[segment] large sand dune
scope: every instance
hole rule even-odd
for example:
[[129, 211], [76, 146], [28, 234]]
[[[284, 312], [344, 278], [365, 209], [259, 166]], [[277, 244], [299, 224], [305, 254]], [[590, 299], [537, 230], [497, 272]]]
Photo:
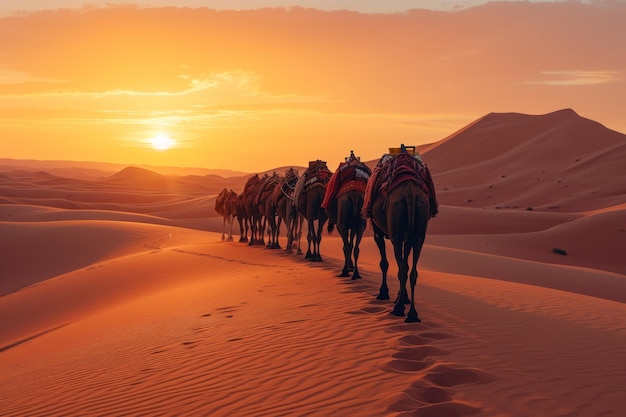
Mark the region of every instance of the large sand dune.
[[[215, 198], [222, 186], [241, 191], [246, 175], [213, 181], [211, 176], [173, 176], [131, 167], [101, 178], [64, 177], [36, 169], [1, 170], [0, 192], [0, 414], [9, 416], [78, 415], [344, 416], [625, 416], [626, 354], [626, 220], [625, 169], [617, 162], [626, 148], [625, 137], [566, 110], [546, 115], [491, 114], [424, 151], [423, 156], [433, 173], [442, 207], [431, 223], [422, 256], [416, 298], [422, 323], [409, 324], [389, 314], [391, 302], [374, 299], [380, 285], [379, 256], [370, 233], [363, 241], [359, 267], [364, 279], [355, 281], [337, 277], [343, 264], [340, 238], [324, 234], [321, 248], [324, 263], [312, 263], [281, 251], [221, 240], [222, 222], [213, 211]], [[389, 273], [392, 294], [398, 291], [393, 261]]]

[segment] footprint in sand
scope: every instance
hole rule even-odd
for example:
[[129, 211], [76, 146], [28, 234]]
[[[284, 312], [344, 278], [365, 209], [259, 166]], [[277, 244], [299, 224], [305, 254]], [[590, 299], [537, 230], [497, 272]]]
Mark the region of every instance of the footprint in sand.
[[350, 311], [346, 313], [356, 315], [363, 314], [377, 314], [388, 311], [387, 310], [387, 308], [378, 306], [373, 306], [369, 307], [365, 307], [355, 311]]
[[372, 306], [370, 307], [365, 307], [361, 309], [363, 311], [367, 313], [377, 313], [386, 312], [387, 310], [387, 308], [386, 307], [378, 306]]
[[409, 373], [421, 371], [427, 368], [436, 362], [433, 360], [420, 361], [403, 359], [392, 359], [380, 365], [381, 369], [388, 372]]
[[398, 340], [400, 346], [407, 345], [412, 346], [416, 346], [427, 345], [433, 342], [431, 338], [426, 338], [419, 335], [406, 335], [401, 337]]
[[493, 381], [495, 378], [487, 372], [480, 369], [466, 367], [459, 365], [442, 363], [435, 366], [428, 370], [427, 375], [423, 377], [423, 379], [441, 387], [451, 387], [464, 384], [468, 384], [485, 383]]
[[479, 404], [472, 404], [455, 400], [452, 396], [453, 392], [437, 386], [433, 386], [423, 379], [419, 379], [413, 383], [411, 387], [405, 390], [393, 404], [389, 406], [390, 410], [399, 412], [398, 417], [418, 416], [425, 417], [455, 416], [459, 417], [473, 415], [480, 413], [482, 409]]
[[418, 361], [423, 360], [429, 358], [433, 356], [438, 356], [450, 354], [448, 352], [442, 349], [429, 345], [425, 345], [423, 346], [411, 347], [407, 347], [399, 348], [398, 352], [394, 353], [392, 356], [397, 359], [414, 360]]
[[482, 410], [482, 408], [473, 406], [464, 402], [456, 401], [450, 401], [436, 404], [429, 404], [417, 407], [417, 408], [406, 413], [397, 414], [397, 417], [411, 417], [415, 416], [426, 417], [437, 417], [448, 416], [461, 417], [479, 414]]
[[434, 346], [426, 345], [413, 347], [401, 347], [397, 352], [392, 355], [394, 358], [381, 365], [381, 369], [391, 372], [415, 372], [425, 370], [437, 362], [431, 357], [435, 356], [448, 354], [449, 353]]
[[[398, 417], [418, 416], [427, 417], [452, 416], [468, 416], [478, 414], [482, 411], [481, 404], [477, 404], [458, 401], [452, 397], [455, 391], [451, 388], [458, 385], [487, 383], [495, 379], [491, 374], [482, 370], [451, 363], [442, 363], [433, 357], [450, 354], [449, 352], [432, 345], [438, 340], [453, 338], [453, 335], [441, 332], [425, 331], [418, 334], [406, 334], [398, 338], [397, 352], [393, 354], [393, 358], [380, 367], [386, 371], [406, 373], [415, 372], [420, 376], [390, 405], [389, 410], [399, 412]], [[401, 327], [396, 331], [403, 331]]]

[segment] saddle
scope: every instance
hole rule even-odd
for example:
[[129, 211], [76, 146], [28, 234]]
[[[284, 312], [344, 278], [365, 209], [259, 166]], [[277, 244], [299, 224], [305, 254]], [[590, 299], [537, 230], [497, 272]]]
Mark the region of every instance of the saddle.
[[325, 187], [329, 180], [332, 174], [328, 168], [325, 161], [318, 160], [314, 161], [310, 161], [309, 166], [301, 177], [297, 181], [294, 193], [294, 204], [298, 204], [299, 199], [302, 194], [304, 194], [314, 187], [321, 186]]
[[329, 208], [334, 200], [339, 196], [351, 190], [365, 191], [368, 180], [371, 174], [371, 170], [366, 165], [355, 159], [350, 161], [341, 163], [338, 168], [329, 180], [323, 202], [322, 203], [322, 208]]
[[276, 205], [280, 199], [284, 196], [293, 200], [293, 196], [298, 178], [297, 170], [291, 168], [285, 171], [285, 177], [281, 179], [278, 185], [274, 189], [274, 191], [271, 197], [274, 205]]
[[274, 191], [275, 187], [281, 179], [275, 172], [271, 177], [269, 176], [265, 177], [262, 182], [260, 186], [254, 201], [255, 204], [259, 204], [261, 201], [265, 201]]
[[249, 178], [246, 183], [244, 187], [243, 193], [246, 197], [255, 190], [260, 183], [261, 182], [261, 178], [256, 173], [255, 175]]
[[431, 208], [431, 216], [436, 215], [438, 206], [436, 199], [434, 185], [429, 171], [427, 167], [418, 155], [412, 155], [404, 152], [396, 154], [385, 154], [381, 159], [375, 168], [365, 190], [365, 197], [362, 214], [366, 218], [371, 217], [371, 203], [375, 195], [381, 195], [386, 198], [387, 195], [405, 181], [411, 181], [419, 186], [429, 199]]

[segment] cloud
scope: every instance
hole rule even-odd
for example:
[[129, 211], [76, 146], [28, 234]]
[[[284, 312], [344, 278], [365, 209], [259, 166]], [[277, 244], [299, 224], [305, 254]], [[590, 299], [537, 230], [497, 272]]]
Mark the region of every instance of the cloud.
[[585, 70], [572, 70], [568, 71], [542, 71], [541, 73], [546, 79], [524, 82], [527, 84], [560, 86], [580, 86], [604, 84], [616, 82], [621, 80], [620, 75], [622, 73], [615, 71], [603, 71], [595, 70], [591, 71]]
[[11, 84], [15, 85], [20, 84], [37, 82], [42, 83], [64, 83], [68, 81], [54, 79], [50, 79], [38, 77], [33, 76], [27, 73], [4, 68], [0, 68], [0, 84]]

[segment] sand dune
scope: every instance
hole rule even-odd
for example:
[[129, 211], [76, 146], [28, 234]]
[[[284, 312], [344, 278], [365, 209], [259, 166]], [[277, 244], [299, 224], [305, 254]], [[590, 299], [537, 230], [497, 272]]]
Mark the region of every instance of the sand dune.
[[[339, 236], [324, 234], [321, 249], [324, 263], [312, 263], [281, 251], [221, 240], [222, 220], [212, 211], [218, 189], [201, 176], [175, 177], [132, 167], [100, 179], [67, 178], [42, 171], [4, 171], [0, 176], [0, 413], [9, 416], [78, 415], [347, 416], [624, 416], [623, 389], [626, 385], [626, 261], [622, 258], [626, 242], [624, 170], [613, 162], [623, 153], [623, 136], [605, 132], [591, 148], [582, 148], [582, 136], [604, 132], [602, 127], [567, 110], [543, 116], [489, 114], [451, 137], [428, 147], [423, 156], [433, 172], [442, 203], [438, 217], [432, 219], [421, 259], [416, 298], [422, 323], [410, 324], [388, 314], [393, 303], [374, 299], [380, 284], [379, 255], [370, 233], [362, 242], [359, 266], [363, 280], [338, 278], [343, 262]], [[546, 169], [545, 178], [558, 173], [580, 191], [560, 194], [558, 180], [530, 187], [528, 179]], [[240, 192], [245, 177], [233, 177], [219, 183]], [[394, 261], [389, 270], [391, 293], [398, 291]], [[478, 187], [492, 182], [492, 194], [481, 194]], [[486, 151], [468, 159], [473, 145]]]
[[547, 209], [564, 212], [573, 212], [598, 209], [624, 202], [626, 191], [626, 171], [622, 163], [626, 157], [626, 135], [606, 128], [596, 122], [578, 116], [574, 111], [567, 109], [544, 115], [500, 114], [489, 114], [469, 127], [430, 148], [425, 154], [439, 191], [438, 195], [444, 204], [474, 207]]

